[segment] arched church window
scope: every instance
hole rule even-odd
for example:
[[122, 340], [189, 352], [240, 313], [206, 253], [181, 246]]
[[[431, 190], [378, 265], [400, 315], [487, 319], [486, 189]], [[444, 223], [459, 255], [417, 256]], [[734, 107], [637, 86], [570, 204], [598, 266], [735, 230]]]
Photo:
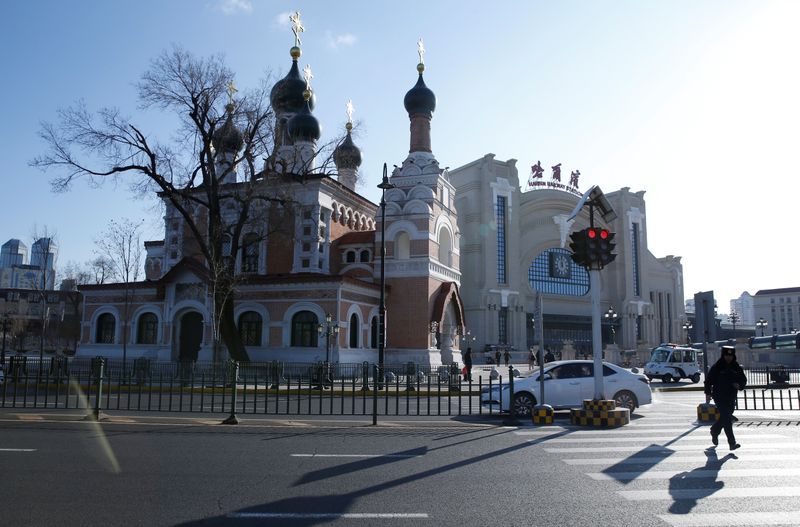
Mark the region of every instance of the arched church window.
[[244, 236], [243, 247], [242, 272], [249, 273], [254, 273], [258, 271], [259, 261], [259, 241], [258, 236], [254, 233], [250, 233]]
[[156, 344], [158, 327], [158, 319], [154, 313], [143, 313], [139, 318], [137, 324], [137, 344]]
[[317, 317], [312, 311], [300, 311], [292, 317], [291, 347], [318, 347], [318, 326], [319, 322]]
[[395, 259], [406, 259], [410, 258], [410, 238], [408, 232], [400, 232], [395, 241]]
[[364, 263], [368, 263], [370, 260], [370, 254], [368, 250], [362, 250], [360, 253], [360, 262]]
[[443, 227], [439, 232], [439, 247], [438, 258], [440, 263], [449, 267], [452, 261], [451, 254], [451, 247], [452, 245], [449, 230]]
[[347, 251], [346, 256], [346, 262], [349, 263], [354, 263], [356, 259], [356, 255], [355, 251], [349, 250], [351, 251]]
[[103, 343], [107, 344], [114, 343], [115, 335], [115, 317], [110, 313], [104, 313], [97, 318], [96, 328], [95, 343]]
[[262, 318], [259, 313], [252, 311], [248, 311], [241, 314], [239, 318], [239, 331], [242, 342], [245, 346], [261, 346], [262, 328]]
[[349, 348], [355, 348], [359, 347], [359, 320], [357, 314], [353, 313], [350, 318], [349, 327]]
[[370, 327], [370, 348], [374, 349], [378, 348], [378, 316], [373, 316], [371, 320]]

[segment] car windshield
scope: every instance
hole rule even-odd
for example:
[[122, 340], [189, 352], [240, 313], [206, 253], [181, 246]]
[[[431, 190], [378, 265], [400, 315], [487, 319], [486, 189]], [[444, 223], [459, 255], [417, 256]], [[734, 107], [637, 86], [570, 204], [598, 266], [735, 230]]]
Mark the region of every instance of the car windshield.
[[667, 362], [671, 350], [657, 349], [653, 351], [651, 358], [651, 362]]

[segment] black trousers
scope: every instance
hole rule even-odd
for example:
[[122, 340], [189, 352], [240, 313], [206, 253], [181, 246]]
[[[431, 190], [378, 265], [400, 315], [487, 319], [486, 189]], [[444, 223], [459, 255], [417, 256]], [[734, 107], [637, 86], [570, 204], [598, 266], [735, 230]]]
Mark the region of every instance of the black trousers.
[[736, 444], [732, 423], [732, 416], [734, 409], [734, 401], [714, 401], [719, 412], [719, 418], [711, 427], [711, 433], [716, 436], [720, 434], [721, 430], [724, 430], [730, 447]]

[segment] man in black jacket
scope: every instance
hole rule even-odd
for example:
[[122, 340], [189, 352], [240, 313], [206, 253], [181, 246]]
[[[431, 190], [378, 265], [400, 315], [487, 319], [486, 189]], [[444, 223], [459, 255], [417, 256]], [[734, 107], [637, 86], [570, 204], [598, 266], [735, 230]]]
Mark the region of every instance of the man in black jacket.
[[731, 450], [739, 449], [740, 445], [735, 440], [732, 424], [732, 416], [736, 402], [737, 392], [745, 387], [746, 377], [741, 367], [736, 360], [734, 346], [722, 346], [720, 359], [709, 369], [705, 382], [706, 402], [710, 402], [712, 396], [719, 413], [719, 418], [711, 427], [710, 431], [713, 445], [718, 445], [718, 438], [720, 431], [724, 429]]

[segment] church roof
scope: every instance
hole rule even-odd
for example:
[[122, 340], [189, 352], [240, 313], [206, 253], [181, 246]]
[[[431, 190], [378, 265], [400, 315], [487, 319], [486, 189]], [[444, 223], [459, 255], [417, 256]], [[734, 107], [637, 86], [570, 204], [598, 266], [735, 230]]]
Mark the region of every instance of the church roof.
[[338, 245], [357, 244], [374, 243], [376, 231], [372, 230], [370, 231], [356, 231], [350, 232], [341, 236], [335, 240]]

